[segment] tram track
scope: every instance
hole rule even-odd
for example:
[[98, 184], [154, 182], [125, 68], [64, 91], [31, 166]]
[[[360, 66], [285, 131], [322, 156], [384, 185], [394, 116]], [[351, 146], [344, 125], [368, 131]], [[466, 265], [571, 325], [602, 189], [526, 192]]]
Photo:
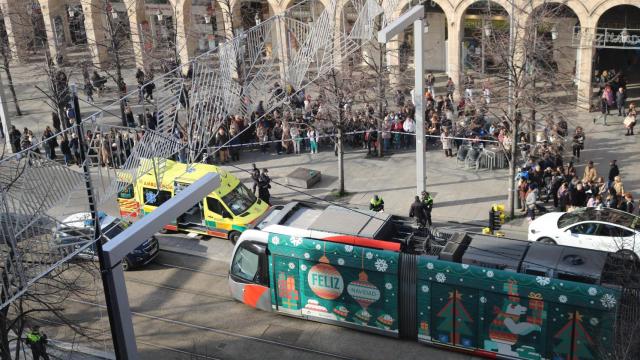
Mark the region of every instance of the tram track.
[[[337, 359], [352, 360], [354, 358], [339, 354], [321, 350], [286, 343], [274, 340], [239, 333], [214, 327], [196, 324], [154, 315], [144, 313], [136, 311], [131, 311], [132, 316], [161, 322], [200, 331], [214, 333], [220, 335], [273, 346], [329, 358]], [[70, 298], [69, 301], [84, 305], [106, 309], [106, 305], [84, 300]], [[179, 352], [183, 352], [185, 355], [192, 354], [200, 356], [200, 358], [211, 359], [216, 359], [211, 357], [204, 357], [196, 353], [192, 353], [185, 350], [175, 349]], [[146, 342], [151, 346], [160, 348], [165, 346]]]

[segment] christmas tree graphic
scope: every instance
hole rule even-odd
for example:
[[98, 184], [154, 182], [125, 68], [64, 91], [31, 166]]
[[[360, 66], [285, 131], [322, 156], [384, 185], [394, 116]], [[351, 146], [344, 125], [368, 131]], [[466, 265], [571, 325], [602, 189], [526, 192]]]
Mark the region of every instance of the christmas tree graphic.
[[555, 334], [554, 338], [559, 340], [560, 342], [555, 345], [554, 350], [555, 354], [554, 359], [578, 360], [587, 359], [595, 359], [590, 349], [590, 345], [593, 345], [593, 340], [582, 325], [583, 315], [577, 311], [574, 313], [569, 313], [569, 321]]
[[440, 333], [437, 339], [443, 342], [448, 342], [465, 346], [472, 346], [472, 337], [473, 332], [469, 325], [474, 321], [462, 302], [462, 293], [456, 290], [452, 292], [449, 292], [449, 299], [442, 309], [437, 313], [437, 317], [442, 318], [442, 320], [436, 329]]

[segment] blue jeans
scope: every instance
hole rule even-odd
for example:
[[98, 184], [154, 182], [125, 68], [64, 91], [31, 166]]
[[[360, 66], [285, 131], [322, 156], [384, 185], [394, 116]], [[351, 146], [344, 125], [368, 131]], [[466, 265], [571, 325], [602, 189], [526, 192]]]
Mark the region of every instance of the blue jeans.
[[384, 149], [385, 152], [388, 152], [390, 144], [390, 139], [385, 139], [387, 138], [383, 139]]

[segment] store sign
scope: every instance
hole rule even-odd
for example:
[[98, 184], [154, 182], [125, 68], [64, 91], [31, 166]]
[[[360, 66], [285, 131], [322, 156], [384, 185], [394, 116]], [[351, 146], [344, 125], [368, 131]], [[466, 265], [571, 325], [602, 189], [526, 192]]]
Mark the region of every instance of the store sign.
[[622, 29], [604, 28], [586, 29], [575, 26], [573, 40], [572, 42], [574, 46], [580, 46], [581, 40], [584, 39], [593, 45], [593, 47], [600, 48], [628, 49], [635, 49], [640, 50], [640, 29]]

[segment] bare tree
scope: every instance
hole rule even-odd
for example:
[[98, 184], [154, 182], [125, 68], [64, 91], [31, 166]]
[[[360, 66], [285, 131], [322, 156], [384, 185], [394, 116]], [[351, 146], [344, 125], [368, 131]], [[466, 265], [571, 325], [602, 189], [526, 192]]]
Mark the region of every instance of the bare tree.
[[[11, 62], [15, 54], [13, 54], [9, 45], [8, 35], [3, 23], [0, 33], [0, 56], [2, 56], [2, 64], [1, 66], [7, 76], [8, 86], [12, 95], [15, 108], [18, 116], [22, 115], [21, 109], [20, 109], [11, 72]], [[4, 9], [0, 6], [0, 17], [10, 16], [10, 14], [5, 14]]]
[[[509, 214], [513, 218], [515, 210], [515, 178], [518, 161], [518, 150], [522, 133], [533, 133], [537, 125], [554, 126], [553, 119], [562, 113], [564, 96], [573, 92], [573, 74], [560, 72], [554, 59], [554, 53], [571, 50], [556, 46], [552, 40], [554, 27], [564, 10], [562, 5], [544, 3], [540, 6], [534, 7], [534, 0], [529, 0], [524, 2], [509, 0], [508, 3], [516, 14], [512, 19], [508, 30], [493, 21], [489, 22], [476, 32], [478, 42], [484, 41], [483, 58], [472, 64], [468, 76], [476, 75], [482, 87], [490, 89], [490, 96], [484, 96], [484, 89], [478, 95], [478, 87], [470, 81], [465, 80], [466, 111], [474, 117], [488, 115], [501, 120], [507, 131], [509, 140], [502, 143], [509, 162], [509, 183], [508, 204]], [[560, 136], [555, 132], [556, 145], [549, 149], [558, 153], [563, 149]], [[485, 16], [491, 17], [497, 9], [487, 7]], [[482, 61], [486, 61], [486, 65], [482, 66]], [[488, 72], [481, 72], [485, 67]]]

